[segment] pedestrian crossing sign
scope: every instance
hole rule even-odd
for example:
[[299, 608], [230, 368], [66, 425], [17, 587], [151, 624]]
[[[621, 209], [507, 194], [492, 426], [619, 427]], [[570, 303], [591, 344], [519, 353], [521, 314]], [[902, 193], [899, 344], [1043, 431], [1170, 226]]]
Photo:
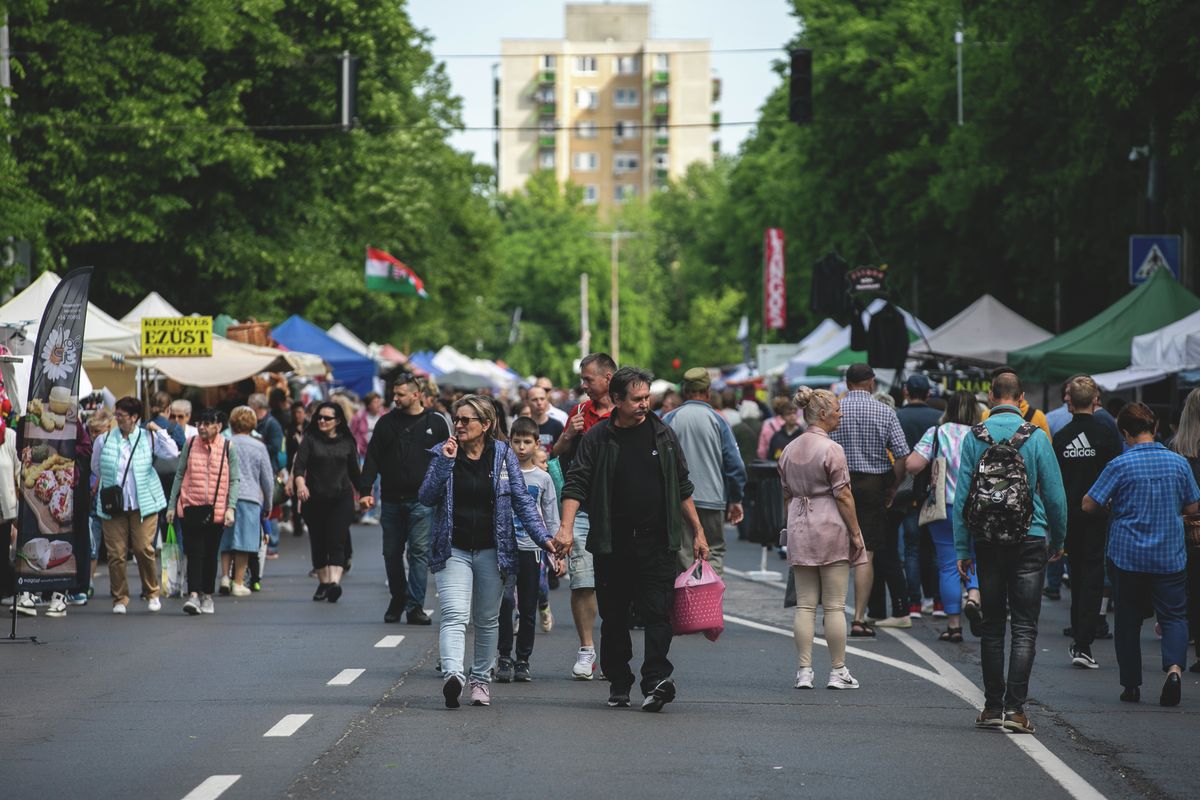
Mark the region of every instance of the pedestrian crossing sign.
[[1165, 268], [1171, 271], [1177, 281], [1180, 277], [1180, 237], [1171, 235], [1134, 235], [1129, 237], [1129, 266], [1130, 284], [1135, 286], [1144, 283], [1158, 270]]

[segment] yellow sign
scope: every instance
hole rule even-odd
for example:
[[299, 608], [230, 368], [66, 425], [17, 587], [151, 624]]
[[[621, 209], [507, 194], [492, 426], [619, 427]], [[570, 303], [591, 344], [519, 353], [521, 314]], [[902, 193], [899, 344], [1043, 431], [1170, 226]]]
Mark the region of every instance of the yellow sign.
[[211, 316], [197, 317], [147, 318], [141, 319], [141, 355], [145, 357], [211, 357], [213, 353], [213, 321]]

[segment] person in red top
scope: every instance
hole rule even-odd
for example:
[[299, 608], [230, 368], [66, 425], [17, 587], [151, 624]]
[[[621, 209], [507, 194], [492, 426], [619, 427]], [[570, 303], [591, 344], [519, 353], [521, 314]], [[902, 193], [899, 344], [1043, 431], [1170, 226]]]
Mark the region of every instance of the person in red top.
[[[595, 581], [592, 555], [585, 547], [590, 522], [585, 508], [581, 508], [576, 516], [573, 529], [575, 545], [570, 554], [569, 565], [572, 613], [580, 641], [576, 662], [572, 669], [572, 676], [578, 680], [590, 680], [594, 677], [596, 656], [593, 633], [598, 612], [595, 591]], [[582, 435], [601, 420], [608, 418], [614, 407], [609, 392], [609, 382], [617, 367], [612, 357], [604, 353], [594, 353], [585, 357], [580, 363], [580, 381], [582, 389], [589, 398], [572, 409], [566, 427], [553, 448], [552, 455], [560, 457], [563, 473], [567, 471]]]

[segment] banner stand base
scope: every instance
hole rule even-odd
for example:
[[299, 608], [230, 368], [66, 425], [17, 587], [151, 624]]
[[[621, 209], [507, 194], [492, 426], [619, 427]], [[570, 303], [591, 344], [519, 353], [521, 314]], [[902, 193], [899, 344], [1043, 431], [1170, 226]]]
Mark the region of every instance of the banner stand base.
[[14, 593], [11, 614], [12, 620], [10, 634], [6, 637], [0, 639], [0, 642], [7, 643], [19, 643], [42, 644], [36, 636], [28, 636], [18, 637], [16, 634], [16, 620], [18, 615], [16, 607], [17, 595]]

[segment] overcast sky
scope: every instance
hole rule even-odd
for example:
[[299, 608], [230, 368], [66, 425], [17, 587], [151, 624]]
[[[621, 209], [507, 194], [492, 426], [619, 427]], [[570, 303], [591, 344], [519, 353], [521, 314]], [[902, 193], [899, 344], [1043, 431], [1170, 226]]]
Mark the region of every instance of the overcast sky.
[[[784, 58], [783, 47], [798, 28], [787, 0], [652, 0], [651, 5], [651, 35], [655, 38], [709, 38], [713, 49], [779, 48], [776, 52], [740, 53], [713, 53], [710, 63], [722, 81], [722, 97], [716, 107], [725, 122], [751, 122], [779, 79], [771, 69], [772, 60]], [[415, 24], [434, 36], [434, 56], [457, 54], [498, 54], [501, 38], [562, 38], [564, 33], [564, 1], [558, 0], [408, 0], [409, 13]], [[496, 58], [445, 58], [454, 92], [464, 99], [464, 121], [468, 127], [490, 127], [492, 120], [491, 70]], [[451, 141], [458, 148], [475, 152], [479, 161], [492, 161], [492, 134], [488, 131], [468, 131], [456, 134]], [[750, 126], [726, 126], [720, 132], [721, 150], [733, 154], [750, 130]]]

